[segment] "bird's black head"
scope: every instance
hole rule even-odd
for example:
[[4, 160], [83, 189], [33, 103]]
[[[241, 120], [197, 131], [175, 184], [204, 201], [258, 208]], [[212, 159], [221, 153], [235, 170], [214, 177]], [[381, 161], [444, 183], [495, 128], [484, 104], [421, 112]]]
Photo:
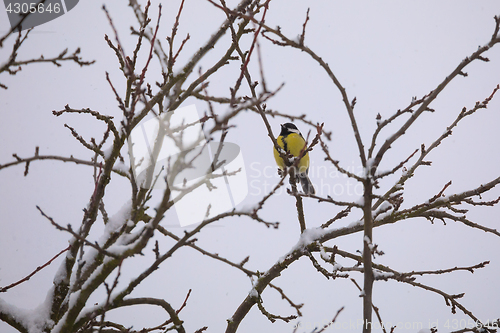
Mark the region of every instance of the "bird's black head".
[[300, 134], [300, 132], [296, 126], [292, 123], [284, 123], [286, 124], [281, 124], [281, 131], [280, 135], [282, 136], [286, 136], [292, 133], [295, 133]]

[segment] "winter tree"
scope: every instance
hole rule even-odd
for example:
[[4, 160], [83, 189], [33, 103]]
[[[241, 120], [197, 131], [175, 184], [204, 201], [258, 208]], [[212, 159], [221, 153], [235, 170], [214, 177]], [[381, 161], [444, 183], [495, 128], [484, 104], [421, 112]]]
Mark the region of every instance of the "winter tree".
[[[456, 15], [442, 16], [453, 7], [438, 5], [429, 21], [438, 26], [411, 34], [415, 27], [426, 24], [421, 15], [432, 9], [423, 5], [355, 4], [308, 4], [274, 0], [142, 2], [130, 0], [128, 4], [82, 3], [61, 18], [31, 30], [2, 25], [0, 75], [3, 144], [0, 152], [1, 212], [0, 318], [2, 331], [37, 332], [332, 332], [337, 330], [399, 332], [495, 332], [500, 325], [499, 294], [496, 286], [498, 239], [498, 123], [500, 13], [490, 11], [496, 3], [457, 5]], [[279, 123], [295, 122], [307, 142], [297, 158], [278, 148]], [[303, 194], [293, 168], [307, 152], [311, 157], [310, 176], [316, 188], [316, 195]], [[271, 154], [275, 146], [289, 167], [279, 174]], [[466, 36], [446, 30], [461, 28], [475, 36]], [[382, 7], [389, 13], [375, 13]]]

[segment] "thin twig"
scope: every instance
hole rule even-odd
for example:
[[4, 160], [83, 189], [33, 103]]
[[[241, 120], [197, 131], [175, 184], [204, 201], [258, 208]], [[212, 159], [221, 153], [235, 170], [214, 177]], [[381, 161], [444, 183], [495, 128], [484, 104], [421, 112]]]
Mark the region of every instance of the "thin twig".
[[27, 281], [34, 275], [49, 265], [58, 257], [65, 252], [69, 250], [71, 246], [68, 246], [68, 247], [64, 249], [57, 254], [44, 264], [40, 266], [39, 266], [31, 273], [22, 279], [7, 286], [0, 288], [0, 293], [2, 292], [6, 292], [7, 290], [12, 288], [22, 283]]

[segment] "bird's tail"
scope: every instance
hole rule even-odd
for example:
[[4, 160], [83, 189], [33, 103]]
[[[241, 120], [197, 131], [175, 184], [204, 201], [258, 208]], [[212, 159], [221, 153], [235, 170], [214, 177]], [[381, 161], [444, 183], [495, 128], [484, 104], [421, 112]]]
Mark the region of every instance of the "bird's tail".
[[310, 179], [309, 178], [307, 174], [303, 173], [302, 173], [298, 175], [299, 180], [300, 178], [301, 186], [305, 194], [309, 195], [313, 195], [315, 194], [315, 190]]

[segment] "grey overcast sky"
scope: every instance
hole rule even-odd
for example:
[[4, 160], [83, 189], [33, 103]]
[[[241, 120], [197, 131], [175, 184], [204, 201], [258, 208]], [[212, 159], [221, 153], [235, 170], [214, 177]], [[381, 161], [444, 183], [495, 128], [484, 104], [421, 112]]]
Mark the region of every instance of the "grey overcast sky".
[[[414, 96], [421, 97], [436, 87], [464, 58], [489, 41], [494, 29], [494, 15], [500, 15], [499, 0], [479, 1], [378, 1], [272, 0], [266, 22], [271, 27], [279, 25], [287, 36], [299, 36], [307, 11], [310, 7], [305, 43], [329, 64], [351, 98], [357, 97], [355, 112], [364, 141], [368, 143], [376, 126], [376, 114], [386, 118], [409, 104]], [[60, 69], [48, 64], [32, 64], [14, 76], [0, 74], [0, 82], [10, 87], [0, 91], [0, 165], [13, 160], [12, 153], [29, 157], [39, 145], [40, 153], [87, 158], [91, 157], [63, 125], [75, 127], [82, 136], [101, 138], [104, 128], [92, 118], [81, 115], [54, 117], [51, 110], [62, 110], [67, 103], [74, 108], [87, 107], [120, 118], [120, 111], [105, 79], [106, 70], [116, 86], [123, 90], [124, 82], [115, 57], [103, 38], [113, 33], [101, 8], [104, 2], [117, 27], [126, 52], [132, 53], [135, 43], [128, 26], [137, 26], [132, 12], [123, 1], [81, 1], [74, 9], [57, 19], [35, 28], [19, 53], [19, 59], [56, 55], [67, 47], [71, 53], [80, 46], [84, 60], [97, 60], [93, 66], [83, 68], [67, 62]], [[26, 178], [23, 165], [0, 171], [0, 287], [19, 280], [67, 246], [68, 235], [55, 230], [35, 209], [36, 204], [62, 224], [78, 224], [93, 189], [92, 168], [49, 161], [33, 162]], [[374, 241], [386, 254], [376, 260], [400, 271], [423, 270], [468, 266], [489, 260], [491, 265], [474, 273], [460, 272], [420, 280], [454, 294], [467, 292], [461, 302], [485, 321], [500, 318], [500, 287], [500, 238], [458, 224], [412, 220], [374, 230]], [[325, 128], [333, 133], [329, 146], [332, 156], [354, 172], [361, 172], [357, 148], [340, 95], [322, 68], [303, 53], [261, 40], [263, 63], [268, 88], [286, 85], [268, 104], [268, 108], [298, 115], [305, 113], [310, 120], [325, 123]], [[189, 333], [207, 325], [209, 332], [223, 332], [227, 320], [252, 287], [245, 275], [187, 249], [181, 250], [136, 293], [166, 298], [172, 305], [181, 306], [189, 288], [194, 290], [186, 308], [181, 313]], [[488, 107], [463, 122], [429, 158], [433, 167], [421, 168], [407, 184], [404, 206], [409, 207], [432, 197], [451, 179], [447, 194], [467, 190], [498, 177], [500, 132], [500, 95]], [[285, 192], [269, 201], [264, 218], [282, 223], [277, 231], [242, 219], [226, 220], [200, 234], [199, 245], [237, 262], [250, 255], [249, 269], [265, 271], [296, 244], [299, 234], [294, 202]], [[445, 131], [463, 107], [470, 108], [487, 97], [500, 82], [500, 45], [485, 53], [491, 62], [475, 62], [466, 68], [468, 77], [457, 77], [431, 106], [436, 112], [424, 114], [390, 151], [381, 169], [391, 169], [423, 143], [428, 146]], [[304, 259], [290, 267], [276, 282], [296, 303], [304, 303], [301, 333], [310, 331], [319, 324], [330, 320], [340, 307], [346, 307], [338, 320], [346, 329], [331, 327], [327, 331], [361, 331], [355, 324], [362, 318], [360, 294], [350, 280], [327, 280]], [[412, 323], [421, 323], [425, 329], [436, 324], [440, 333], [455, 330], [467, 318], [459, 311], [453, 316], [442, 297], [392, 281], [375, 283], [374, 300], [385, 322], [399, 323], [400, 332], [417, 332]], [[260, 118], [249, 112], [239, 118], [227, 140], [239, 144], [247, 172], [249, 193], [241, 206], [255, 204], [277, 180], [271, 145]], [[191, 37], [178, 60], [182, 65], [226, 18], [223, 13], [204, 0], [186, 0], [177, 42], [189, 33]], [[318, 149], [311, 152], [311, 178], [321, 196], [331, 195], [341, 200], [359, 200], [360, 187], [334, 172]], [[60, 259], [23, 284], [1, 295], [0, 299], [22, 308], [34, 308], [44, 300]], [[293, 332], [293, 323], [271, 323], [254, 308], [240, 326], [240, 332]], [[318, 227], [339, 210], [307, 199], [305, 209], [308, 227]], [[109, 188], [105, 200], [110, 215], [119, 210], [129, 197], [128, 185], [120, 179]], [[135, 327], [159, 322], [160, 312], [146, 307], [122, 312], [129, 324]], [[472, 210], [467, 217], [491, 228], [499, 228], [499, 207]], [[210, 84], [209, 91], [215, 95], [227, 94], [238, 66], [228, 67]], [[160, 38], [168, 37], [180, 1], [164, 1]], [[264, 292], [264, 302], [269, 311], [286, 315], [293, 312], [272, 290]], [[363, 249], [361, 234], [335, 240], [339, 248], [353, 252]], [[10, 29], [4, 8], [0, 10], [0, 34]], [[0, 63], [5, 62], [13, 42], [12, 36], [0, 51]], [[163, 224], [177, 227], [177, 216], [169, 214]], [[200, 113], [208, 109], [204, 103], [187, 100], [186, 105], [195, 104]], [[153, 64], [148, 79], [153, 82], [161, 77]], [[270, 120], [276, 135], [282, 118]], [[380, 138], [390, 135], [401, 123], [394, 123]], [[15, 331], [0, 321], [0, 333]], [[500, 195], [498, 189], [483, 199], [492, 200]], [[201, 65], [221, 55], [217, 49]], [[297, 123], [304, 135], [311, 129], [302, 123]], [[158, 0], [152, 3], [153, 18], [155, 22]], [[249, 66], [258, 79], [256, 61]], [[380, 184], [389, 187], [394, 178]], [[356, 212], [343, 225], [354, 221]], [[362, 275], [352, 275], [360, 283]]]

